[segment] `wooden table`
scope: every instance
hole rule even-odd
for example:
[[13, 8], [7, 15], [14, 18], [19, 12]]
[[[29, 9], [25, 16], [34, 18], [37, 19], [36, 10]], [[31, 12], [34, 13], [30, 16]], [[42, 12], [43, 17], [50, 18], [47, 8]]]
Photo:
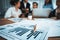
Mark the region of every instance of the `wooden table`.
[[7, 19], [3, 19], [5, 18], [1, 19], [0, 20], [0, 26], [8, 24], [14, 23], [14, 22]]
[[4, 38], [0, 36], [0, 40], [8, 40]]
[[56, 36], [58, 37], [49, 37], [48, 40], [60, 40], [60, 36]]

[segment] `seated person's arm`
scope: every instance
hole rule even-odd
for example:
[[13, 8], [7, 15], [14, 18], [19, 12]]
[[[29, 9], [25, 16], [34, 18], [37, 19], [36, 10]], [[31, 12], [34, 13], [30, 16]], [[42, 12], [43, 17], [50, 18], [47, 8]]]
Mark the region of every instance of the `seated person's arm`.
[[13, 18], [15, 17], [11, 15], [12, 13], [11, 14], [11, 9], [8, 9], [6, 13], [5, 12], [5, 17], [3, 18]]
[[22, 14], [18, 17], [23, 18], [25, 18], [25, 16], [26, 15]]
[[19, 16], [18, 14], [19, 18], [24, 18], [25, 16], [21, 11], [20, 9], [20, 13]]

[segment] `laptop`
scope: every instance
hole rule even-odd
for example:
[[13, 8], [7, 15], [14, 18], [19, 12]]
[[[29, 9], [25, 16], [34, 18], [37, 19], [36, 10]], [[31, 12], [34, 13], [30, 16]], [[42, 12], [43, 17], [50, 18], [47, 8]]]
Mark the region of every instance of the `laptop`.
[[33, 16], [38, 17], [49, 17], [49, 15], [51, 11], [51, 9], [49, 8], [43, 8], [39, 9], [41, 8], [35, 8], [37, 9], [33, 9]]

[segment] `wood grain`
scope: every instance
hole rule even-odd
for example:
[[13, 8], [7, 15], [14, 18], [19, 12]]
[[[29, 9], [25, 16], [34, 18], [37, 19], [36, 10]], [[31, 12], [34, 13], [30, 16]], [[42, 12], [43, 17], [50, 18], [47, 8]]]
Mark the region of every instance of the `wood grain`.
[[10, 24], [14, 23], [14, 22], [7, 19], [0, 19], [0, 26], [8, 24]]

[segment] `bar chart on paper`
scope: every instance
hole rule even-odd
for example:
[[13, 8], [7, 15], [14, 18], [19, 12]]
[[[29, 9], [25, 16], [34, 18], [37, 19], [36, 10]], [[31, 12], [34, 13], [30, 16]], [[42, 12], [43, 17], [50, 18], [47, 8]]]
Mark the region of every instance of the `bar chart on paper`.
[[0, 30], [0, 36], [1, 36], [7, 39], [8, 40], [44, 40], [45, 36], [47, 35], [47, 31], [42, 31], [44, 32], [40, 31], [33, 32], [33, 30], [31, 29], [19, 27], [12, 27], [9, 29], [0, 28], [1, 32]]

